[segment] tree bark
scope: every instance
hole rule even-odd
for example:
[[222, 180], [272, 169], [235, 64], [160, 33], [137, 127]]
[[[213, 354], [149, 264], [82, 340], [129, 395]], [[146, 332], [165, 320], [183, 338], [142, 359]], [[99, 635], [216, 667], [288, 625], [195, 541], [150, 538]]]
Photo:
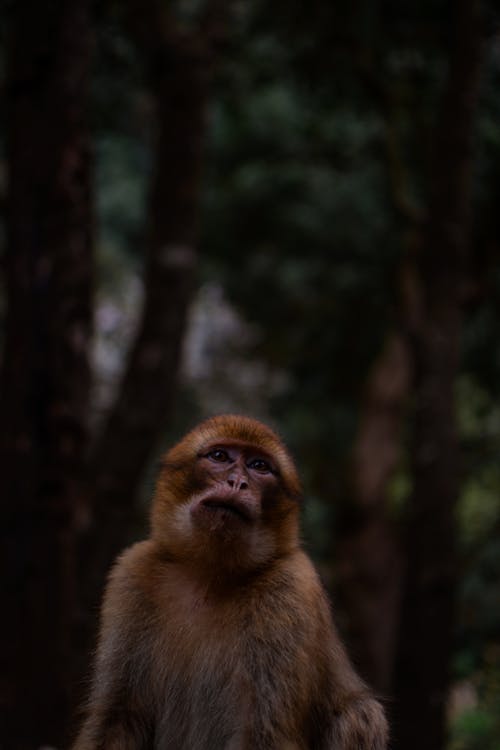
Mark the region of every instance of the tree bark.
[[145, 27], [142, 49], [146, 55], [150, 86], [156, 109], [156, 141], [153, 147], [154, 167], [149, 203], [148, 234], [146, 245], [145, 290], [146, 297], [140, 326], [127, 366], [119, 394], [105, 427], [92, 452], [90, 470], [96, 514], [122, 513], [124, 509], [132, 507], [148, 458], [167, 422], [173, 398], [187, 311], [191, 296], [196, 258], [197, 223], [205, 121], [207, 63], [190, 36], [184, 38], [164, 29], [161, 5], [153, 1], [144, 4], [141, 26]]
[[382, 694], [387, 694], [391, 682], [397, 627], [401, 572], [400, 552], [396, 540], [396, 532], [387, 501], [387, 486], [392, 476], [399, 457], [402, 427], [409, 391], [411, 362], [406, 339], [399, 333], [393, 333], [388, 339], [370, 374], [362, 401], [360, 423], [351, 463], [348, 502], [341, 508], [338, 521], [338, 543], [336, 559], [336, 573], [335, 600], [342, 617], [342, 629], [357, 667], [368, 683]]
[[136, 11], [130, 23], [146, 62], [149, 86], [155, 106], [154, 170], [150, 192], [145, 277], [145, 302], [141, 321], [118, 396], [102, 434], [96, 442], [89, 461], [88, 482], [92, 497], [91, 523], [82, 539], [81, 558], [83, 562], [85, 605], [82, 618], [93, 612], [101, 594], [106, 573], [115, 557], [134, 537], [139, 527], [136, 499], [145, 470], [160, 437], [166, 427], [173, 402], [189, 303], [192, 295], [197, 252], [196, 248], [210, 62], [210, 48], [203, 30], [181, 33], [167, 14], [164, 4], [154, 0], [132, 6]]
[[91, 329], [91, 246], [92, 224], [90, 195], [89, 140], [85, 119], [91, 42], [88, 2], [84, 0], [46, 4], [30, 1], [12, 6], [7, 78], [7, 154], [8, 174], [7, 247], [5, 261], [7, 304], [2, 372], [0, 379], [0, 473], [2, 569], [8, 571], [10, 581], [2, 599], [0, 692], [2, 722], [0, 744], [11, 750], [33, 750], [43, 745], [60, 745], [64, 739], [70, 699], [71, 639], [75, 606], [74, 525], [82, 508], [80, 490], [85, 450], [89, 386], [88, 348]]
[[438, 126], [432, 174], [432, 186], [429, 214], [417, 263], [417, 274], [420, 291], [420, 308], [412, 339], [415, 366], [413, 448], [413, 494], [409, 509], [407, 544], [407, 568], [394, 690], [395, 704], [394, 747], [398, 750], [441, 750], [445, 746], [446, 728], [445, 705], [449, 682], [449, 668], [453, 644], [453, 631], [456, 561], [454, 516], [459, 484], [459, 458], [453, 390], [459, 361], [461, 323], [460, 290], [470, 225], [471, 151], [475, 112], [480, 77], [481, 37], [480, 3], [475, 0], [462, 0], [456, 6], [456, 27], [441, 120]]

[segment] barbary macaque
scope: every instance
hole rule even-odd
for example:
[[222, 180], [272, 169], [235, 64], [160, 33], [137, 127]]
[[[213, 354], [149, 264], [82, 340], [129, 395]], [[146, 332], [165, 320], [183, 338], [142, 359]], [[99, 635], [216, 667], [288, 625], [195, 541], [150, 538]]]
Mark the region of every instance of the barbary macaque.
[[135, 544], [121, 555], [112, 569], [102, 607], [102, 620], [92, 688], [83, 725], [72, 750], [385, 750], [387, 743], [387, 726], [382, 707], [352, 668], [332, 621], [328, 602], [313, 565], [299, 545], [300, 484], [294, 463], [280, 439], [270, 428], [251, 418], [230, 415], [211, 418], [199, 425], [165, 455], [155, 492], [149, 539]]

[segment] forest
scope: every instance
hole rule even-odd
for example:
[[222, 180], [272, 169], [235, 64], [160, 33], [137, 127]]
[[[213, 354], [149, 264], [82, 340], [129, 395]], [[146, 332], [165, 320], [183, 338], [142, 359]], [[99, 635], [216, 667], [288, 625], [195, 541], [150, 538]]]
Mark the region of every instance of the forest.
[[149, 506], [160, 457], [186, 430], [208, 415], [229, 412], [258, 417], [278, 430], [292, 450], [304, 481], [303, 540], [331, 597], [336, 621], [355, 666], [383, 701], [391, 724], [391, 750], [500, 750], [500, 12], [493, 0], [310, 0], [170, 0], [55, 0], [0, 3], [0, 548], [3, 591], [0, 624], [0, 749], [5, 750], [64, 750], [74, 735], [89, 673], [104, 582], [116, 554], [147, 533]]

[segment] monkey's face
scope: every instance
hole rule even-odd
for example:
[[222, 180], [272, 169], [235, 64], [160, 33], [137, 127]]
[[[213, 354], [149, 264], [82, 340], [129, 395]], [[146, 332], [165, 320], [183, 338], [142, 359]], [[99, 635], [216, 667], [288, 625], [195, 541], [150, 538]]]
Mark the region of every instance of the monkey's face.
[[167, 455], [158, 486], [153, 514], [153, 533], [175, 557], [190, 558], [220, 565], [249, 568], [261, 564], [298, 542], [298, 498], [300, 489], [293, 464], [283, 446], [269, 429], [247, 418], [223, 417], [210, 421], [209, 429], [204, 424], [191, 433]]
[[245, 528], [261, 522], [271, 512], [278, 502], [281, 487], [277, 468], [271, 456], [251, 445], [220, 440], [202, 450], [195, 463], [196, 484], [204, 488], [191, 499], [190, 510], [194, 524], [199, 527], [226, 533], [245, 533]]

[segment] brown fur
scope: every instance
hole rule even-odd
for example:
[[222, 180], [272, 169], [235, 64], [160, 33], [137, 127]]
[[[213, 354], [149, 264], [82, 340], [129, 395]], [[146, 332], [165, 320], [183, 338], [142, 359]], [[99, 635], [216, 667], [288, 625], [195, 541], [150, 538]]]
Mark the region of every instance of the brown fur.
[[[268, 427], [248, 418], [230, 416], [211, 419], [196, 428], [166, 455], [153, 503], [151, 538], [128, 549], [118, 560], [111, 573], [102, 609], [102, 620], [93, 687], [84, 724], [72, 750], [385, 750], [388, 729], [380, 706], [354, 672], [332, 624], [328, 604], [314, 568], [299, 546], [298, 524], [299, 481], [292, 460], [278, 437]], [[276, 470], [272, 476], [261, 476], [244, 466], [240, 472], [245, 481], [244, 499], [256, 510], [255, 520], [237, 521], [218, 511], [203, 516], [203, 525], [197, 526], [195, 504], [220, 485], [219, 475], [227, 479], [226, 466], [218, 466], [215, 481], [202, 455], [212, 445], [270, 457]]]

